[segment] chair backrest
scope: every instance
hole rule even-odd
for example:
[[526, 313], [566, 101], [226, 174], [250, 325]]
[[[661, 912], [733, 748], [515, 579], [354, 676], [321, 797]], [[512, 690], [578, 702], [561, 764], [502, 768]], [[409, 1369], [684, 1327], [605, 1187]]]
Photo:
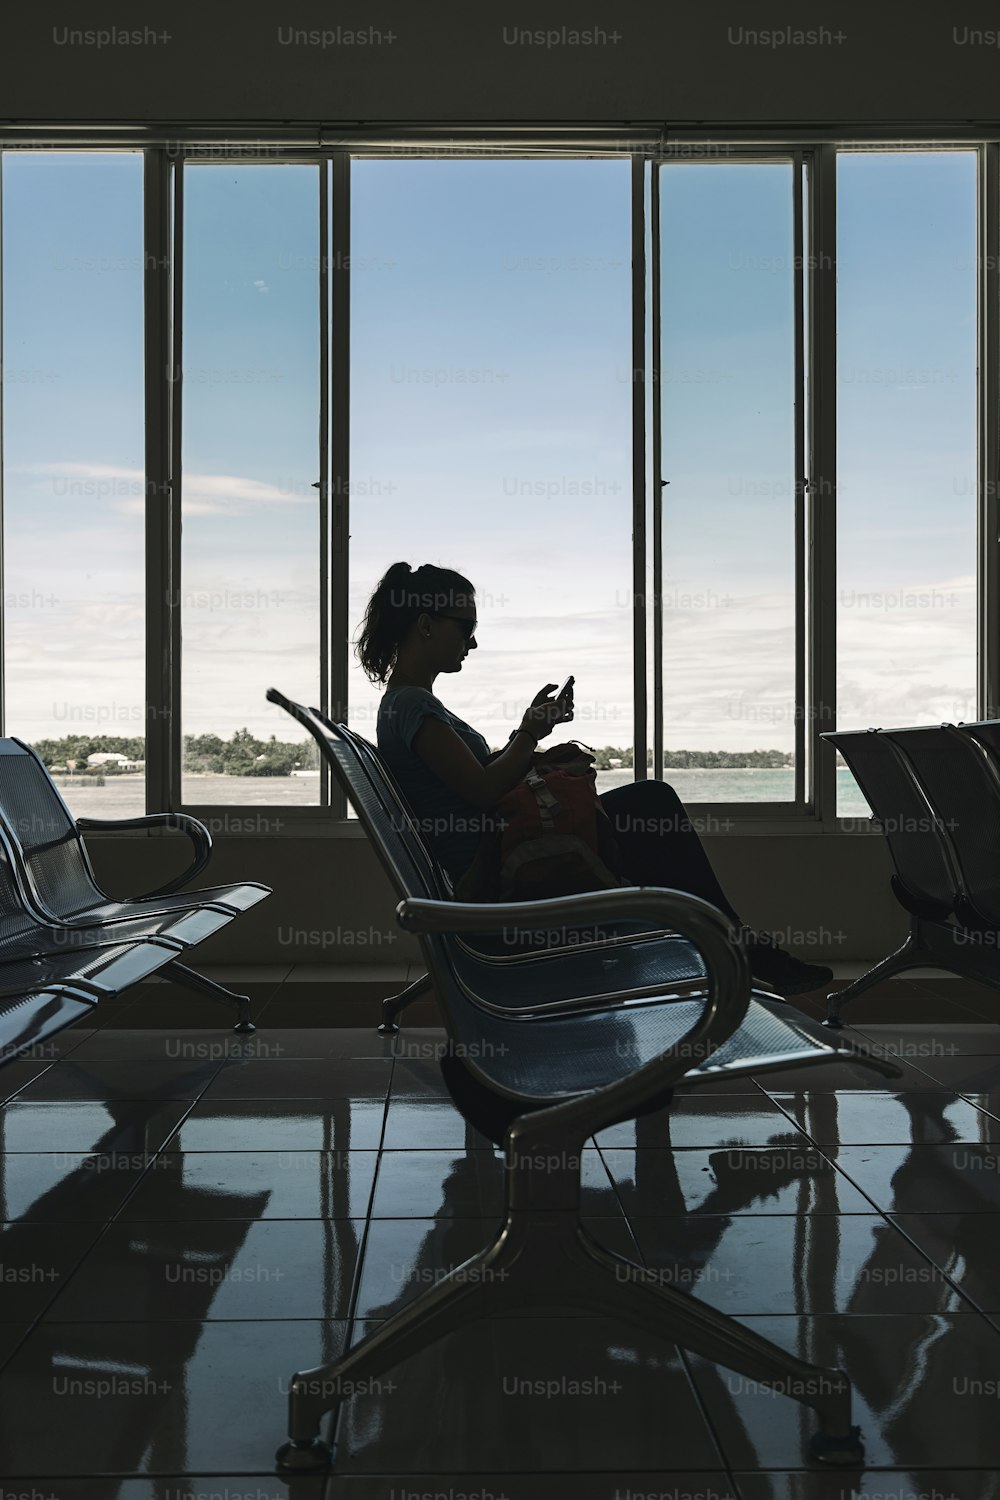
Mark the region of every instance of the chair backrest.
[[353, 747], [376, 792], [393, 818], [399, 818], [402, 809], [403, 824], [400, 830], [403, 834], [414, 862], [422, 869], [430, 892], [438, 899], [452, 899], [454, 892], [451, 878], [419, 832], [419, 823], [397, 782], [375, 746], [343, 724], [337, 725], [319, 710], [311, 709], [317, 720], [337, 739]]
[[[419, 866], [435, 899], [454, 900], [454, 882], [418, 831], [419, 824], [397, 782], [376, 748], [368, 741], [341, 724], [336, 724], [320, 710], [309, 710], [334, 738], [352, 745], [391, 817], [399, 821], [398, 807], [406, 810], [404, 831], [412, 858]], [[522, 956], [524, 952], [552, 951], [551, 933], [538, 934], [530, 931], [514, 934], [466, 933], [453, 939], [454, 945], [481, 957], [485, 954], [498, 960]], [[587, 933], [567, 927], [567, 941], [577, 946], [590, 941], [614, 941], [620, 929], [613, 922], [603, 925], [603, 940], [597, 937], [597, 928], [593, 923]]]
[[[432, 879], [433, 861], [413, 827], [413, 816], [386, 779], [381, 786], [374, 781], [370, 768], [371, 758], [365, 756], [357, 742], [362, 739], [343, 725], [334, 725], [317, 711], [287, 699], [274, 688], [267, 691], [267, 699], [281, 706], [311, 734], [353, 806], [399, 899], [414, 897], [447, 899]], [[369, 745], [372, 757], [378, 753]]]
[[40, 932], [40, 925], [45, 921], [37, 912], [24, 874], [23, 863], [4, 826], [0, 820], [0, 964], [18, 952], [34, 951], [40, 940], [44, 941], [44, 927]]
[[[294, 703], [272, 687], [266, 697], [286, 710], [311, 734], [355, 810], [398, 897], [446, 899], [429, 877], [434, 863], [412, 825], [412, 815], [386, 776], [382, 785], [377, 785], [370, 768], [379, 759], [374, 748], [344, 725], [332, 723], [316, 710]], [[487, 1012], [470, 1000], [463, 1000], [465, 992], [454, 970], [454, 936], [431, 933], [419, 937], [431, 974], [445, 985], [455, 1004], [443, 1006], [446, 1025], [451, 1036], [479, 1047], [493, 1024]]]
[[43, 763], [30, 746], [15, 738], [0, 738], [0, 815], [9, 838], [16, 844], [44, 910], [57, 916], [70, 915], [105, 899], [96, 881], [74, 819]]
[[887, 732], [873, 729], [854, 732], [826, 732], [821, 736], [839, 750], [856, 779], [886, 840], [894, 867], [897, 892], [904, 905], [921, 916], [945, 918], [953, 911], [961, 888], [947, 836], [940, 819], [906, 758], [898, 752]]
[[959, 724], [955, 726], [959, 732], [971, 738], [985, 750], [990, 762], [1000, 775], [1000, 720], [993, 719]]
[[886, 736], [905, 757], [942, 822], [953, 853], [963, 893], [957, 912], [962, 921], [981, 921], [996, 927], [1000, 922], [1000, 781], [976, 737], [945, 723], [941, 726], [884, 731]]

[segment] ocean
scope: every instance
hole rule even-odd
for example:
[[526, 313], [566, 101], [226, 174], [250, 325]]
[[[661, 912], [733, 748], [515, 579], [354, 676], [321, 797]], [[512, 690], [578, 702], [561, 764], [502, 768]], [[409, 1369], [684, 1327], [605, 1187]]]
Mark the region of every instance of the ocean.
[[[792, 769], [679, 769], [666, 771], [664, 777], [686, 805], [701, 802], [757, 802], [790, 800], [795, 779]], [[317, 774], [270, 778], [211, 775], [185, 777], [184, 794], [191, 804], [211, 806], [315, 806]], [[108, 776], [103, 787], [73, 776], [54, 778], [76, 817], [122, 818], [145, 813], [144, 778], [135, 775]], [[838, 768], [838, 811], [841, 816], [868, 818], [870, 812], [849, 770]], [[597, 788], [599, 793], [632, 781], [632, 771], [621, 769], [597, 772]]]

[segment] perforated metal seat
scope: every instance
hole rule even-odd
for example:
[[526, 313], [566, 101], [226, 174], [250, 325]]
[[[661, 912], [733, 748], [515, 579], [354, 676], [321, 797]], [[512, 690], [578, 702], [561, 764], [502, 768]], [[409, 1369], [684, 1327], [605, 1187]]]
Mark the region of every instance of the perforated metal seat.
[[[0, 820], [30, 908], [39, 919], [88, 935], [101, 928], [104, 940], [138, 941], [139, 937], [168, 940], [178, 953], [197, 944], [271, 893], [268, 887], [250, 882], [185, 892], [178, 889], [205, 868], [211, 853], [211, 837], [203, 824], [183, 814], [160, 814], [120, 820], [74, 819], [40, 759], [30, 747], [16, 738], [0, 738]], [[80, 832], [154, 829], [175, 828], [186, 833], [194, 845], [194, 860], [182, 874], [150, 894], [129, 900], [112, 899], [98, 885]], [[253, 1031], [248, 997], [231, 991], [175, 960], [169, 967], [169, 977], [237, 1007], [239, 1032]]]
[[121, 924], [111, 937], [105, 928], [69, 928], [44, 921], [29, 906], [28, 897], [5, 835], [0, 829], [0, 1063], [7, 1061], [90, 1012], [100, 999], [116, 995], [174, 961], [182, 949], [180, 942], [167, 938], [148, 936], [142, 924]]
[[[253, 881], [186, 892], [180, 890], [206, 866], [211, 852], [211, 839], [204, 825], [184, 814], [161, 814], [117, 820], [74, 819], [43, 763], [31, 748], [16, 738], [0, 739], [0, 815], [21, 852], [34, 889], [45, 911], [70, 924], [172, 914], [211, 904], [234, 915], [251, 907], [271, 893], [269, 888]], [[147, 895], [129, 900], [112, 900], [98, 885], [80, 832], [153, 829], [170, 827], [185, 832], [192, 840], [196, 849], [192, 863], [183, 873]]]
[[[657, 993], [664, 983], [703, 977], [704, 971], [696, 952], [676, 935], [640, 921], [603, 921], [585, 926], [567, 926], [556, 931], [531, 929], [456, 935], [456, 945], [468, 952], [469, 967], [481, 992], [509, 1004], [511, 980], [500, 976], [503, 965], [517, 964], [517, 991], [529, 1004], [532, 993], [545, 986], [544, 961], [556, 950], [561, 960], [576, 960], [572, 972], [582, 992], [598, 995], [609, 990]], [[440, 899], [454, 899], [453, 882], [419, 833], [419, 824], [386, 763], [368, 741], [315, 710], [309, 710], [331, 734], [342, 736], [352, 746], [375, 794], [398, 831], [425, 882], [426, 889]], [[399, 994], [383, 999], [381, 1033], [391, 1034], [399, 1030], [395, 1020], [405, 1007], [432, 987], [426, 974]], [[603, 950], [599, 967], [590, 961], [596, 949]]]
[[[671, 1288], [637, 1280], [635, 1266], [593, 1241], [580, 1222], [580, 1162], [583, 1145], [599, 1129], [667, 1105], [675, 1088], [715, 1079], [828, 1063], [849, 1056], [887, 1076], [899, 1076], [895, 1066], [852, 1049], [837, 1048], [782, 1004], [752, 1000], [746, 956], [729, 940], [727, 919], [705, 902], [684, 893], [653, 887], [631, 887], [535, 902], [485, 905], [444, 900], [435, 892], [398, 812], [372, 777], [353, 735], [270, 689], [268, 694], [311, 732], [353, 805], [399, 899], [397, 919], [418, 935], [450, 1038], [441, 1067], [449, 1092], [467, 1121], [504, 1146], [505, 1216], [495, 1240], [331, 1364], [292, 1377], [289, 1440], [277, 1457], [285, 1469], [327, 1465], [332, 1451], [319, 1437], [320, 1419], [346, 1396], [429, 1343], [478, 1317], [573, 1306], [618, 1316], [764, 1383], [783, 1387], [819, 1412], [823, 1429], [812, 1441], [814, 1455], [835, 1462], [858, 1462], [860, 1438], [850, 1419], [851, 1391], [846, 1375], [802, 1362], [720, 1313]], [[685, 951], [687, 979], [661, 986], [658, 996], [634, 996], [587, 981], [584, 968], [600, 966], [603, 952], [546, 955], [526, 984], [523, 963], [504, 968], [470, 956], [457, 934], [622, 921], [644, 922], [651, 931], [677, 930], [677, 958]], [[497, 986], [490, 998], [475, 986], [489, 979]]]
[[946, 724], [934, 727], [884, 731], [887, 738], [904, 755], [939, 818], [940, 831], [949, 846], [955, 881], [954, 912], [966, 927], [1000, 929], [1000, 799], [997, 776], [982, 745], [969, 733], [961, 733], [957, 727]]
[[893, 865], [892, 889], [910, 918], [910, 931], [900, 947], [843, 990], [828, 997], [827, 1025], [839, 1026], [842, 1006], [887, 977], [920, 966], [942, 967], [976, 981], [1000, 985], [1000, 769], [986, 749], [996, 735], [1000, 749], [1000, 726], [986, 722], [959, 726], [947, 725], [823, 734], [843, 755], [874, 813], [873, 823], [884, 835]]

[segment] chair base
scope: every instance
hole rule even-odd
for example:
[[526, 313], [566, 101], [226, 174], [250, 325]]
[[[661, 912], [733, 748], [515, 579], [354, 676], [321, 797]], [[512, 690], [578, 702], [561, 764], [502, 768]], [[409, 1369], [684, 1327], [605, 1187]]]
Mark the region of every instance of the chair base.
[[239, 1034], [252, 1034], [257, 1030], [250, 1013], [251, 1002], [250, 997], [230, 990], [176, 960], [172, 960], [162, 968], [162, 974], [175, 979], [185, 986], [207, 994], [213, 998], [236, 1007], [238, 1018], [233, 1030]]
[[902, 946], [844, 989], [827, 996], [827, 1014], [822, 1024], [831, 1029], [843, 1029], [840, 1011], [843, 1005], [889, 977], [919, 967], [943, 968], [963, 978], [996, 987], [1000, 986], [1000, 961], [993, 973], [968, 958], [967, 953], [976, 934], [969, 933], [967, 929], [943, 922], [926, 920], [911, 915], [911, 930]]
[[277, 1467], [288, 1472], [314, 1472], [327, 1469], [332, 1465], [334, 1454], [333, 1447], [317, 1437], [309, 1441], [301, 1442], [289, 1441], [279, 1448], [276, 1457]]
[[429, 974], [424, 974], [401, 992], [382, 1001], [382, 1022], [376, 1029], [380, 1035], [392, 1035], [399, 1033], [399, 1027], [395, 1020], [396, 1016], [421, 994], [431, 989], [432, 983]]
[[617, 1318], [788, 1395], [816, 1410], [821, 1426], [811, 1446], [812, 1457], [830, 1465], [862, 1463], [860, 1432], [851, 1422], [851, 1383], [842, 1371], [814, 1365], [790, 1355], [751, 1330], [687, 1294], [663, 1285], [660, 1279], [597, 1243], [579, 1222], [578, 1207], [553, 1210], [513, 1208], [509, 1200], [506, 1218], [492, 1245], [458, 1267], [331, 1364], [295, 1374], [289, 1389], [289, 1440], [275, 1455], [279, 1470], [326, 1466], [328, 1447], [319, 1437], [320, 1418], [332, 1411], [334, 1436], [341, 1402], [357, 1392], [378, 1390], [377, 1376], [476, 1319], [571, 1307]]

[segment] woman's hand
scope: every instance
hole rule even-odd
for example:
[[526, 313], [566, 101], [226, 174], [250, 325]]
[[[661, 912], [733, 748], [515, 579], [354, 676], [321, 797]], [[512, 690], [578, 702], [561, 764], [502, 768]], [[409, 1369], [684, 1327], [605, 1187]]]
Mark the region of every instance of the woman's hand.
[[573, 691], [572, 684], [562, 699], [554, 698], [549, 696], [559, 684], [549, 683], [533, 698], [531, 707], [524, 714], [520, 724], [539, 739], [547, 737], [558, 724], [572, 720], [573, 716]]

